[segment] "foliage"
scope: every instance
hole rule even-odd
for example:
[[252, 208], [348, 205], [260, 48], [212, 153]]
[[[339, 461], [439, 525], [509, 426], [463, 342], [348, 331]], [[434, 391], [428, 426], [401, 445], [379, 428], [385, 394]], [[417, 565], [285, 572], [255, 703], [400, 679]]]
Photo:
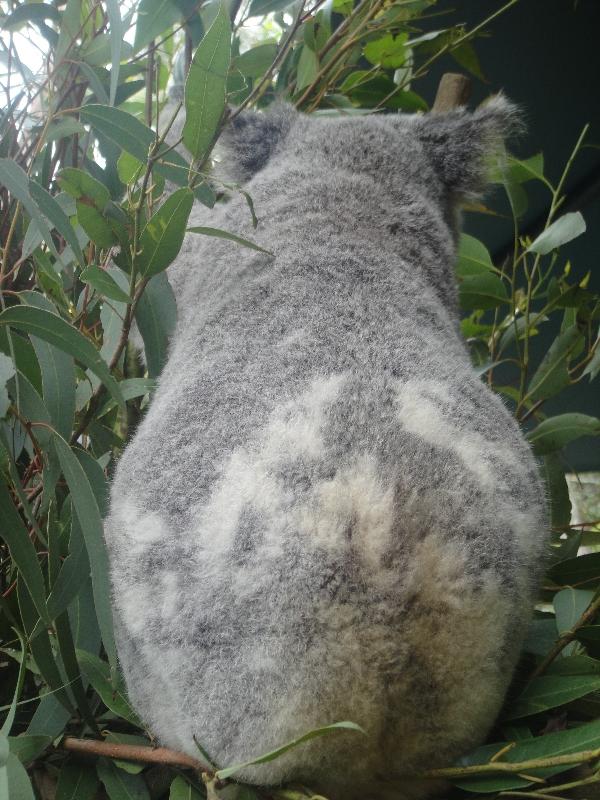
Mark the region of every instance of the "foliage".
[[[2, 2], [0, 52], [6, 101], [0, 115], [0, 229], [2, 236], [0, 339], [0, 573], [1, 702], [6, 713], [0, 734], [0, 795], [23, 798], [40, 797], [92, 798], [101, 786], [110, 799], [216, 796], [219, 774], [202, 785], [194, 776], [172, 767], [167, 776], [142, 762], [102, 757], [93, 762], [79, 760], [64, 737], [102, 738], [125, 748], [149, 742], [127, 700], [115, 653], [102, 525], [109, 476], [122, 447], [151, 396], [164, 359], [176, 308], [165, 272], [179, 252], [194, 198], [211, 208], [220, 199], [209, 181], [212, 149], [230, 115], [225, 104], [264, 106], [279, 96], [308, 111], [360, 113], [373, 109], [416, 111], [428, 106], [413, 86], [435, 61], [447, 55], [478, 77], [481, 72], [473, 42], [486, 23], [516, 3], [512, 0], [471, 31], [456, 23], [432, 32], [426, 24], [436, 0], [319, 0], [311, 6], [298, 0], [236, 0], [230, 6], [174, 0], [121, 5], [114, 0], [69, 0], [64, 4]], [[586, 229], [579, 213], [561, 213], [564, 179], [583, 141], [583, 133], [557, 187], [547, 181], [541, 154], [522, 162], [510, 157], [496, 168], [496, 180], [505, 187], [514, 217], [514, 248], [509, 258], [495, 264], [483, 243], [463, 235], [458, 266], [464, 333], [483, 378], [510, 402], [542, 461], [552, 506], [553, 546], [551, 563], [514, 692], [490, 743], [466, 758], [447, 775], [461, 791], [481, 794], [533, 787], [537, 795], [562, 791], [539, 781], [600, 756], [597, 692], [600, 688], [600, 625], [593, 624], [599, 607], [600, 553], [578, 554], [582, 529], [572, 527], [561, 449], [576, 437], [600, 434], [600, 420], [576, 412], [546, 417], [546, 401], [574, 383], [595, 378], [600, 370], [598, 335], [599, 302], [583, 281], [573, 281], [559, 249]], [[172, 119], [157, 125], [171, 73], [177, 88], [192, 51], [183, 136], [188, 158], [164, 142]], [[544, 228], [533, 241], [518, 234], [527, 182], [539, 181], [550, 191], [550, 210]], [[532, 344], [541, 326], [558, 328], [548, 353], [536, 355]], [[144, 342], [147, 366], [143, 372], [128, 337], [135, 320]], [[308, 738], [353, 724], [340, 723], [308, 733], [257, 760], [269, 760]], [[213, 227], [197, 227], [195, 234], [232, 238], [242, 246], [258, 246]], [[274, 794], [289, 798], [311, 797], [311, 792], [300, 788]], [[30, 65], [36, 46], [45, 51], [37, 70]], [[247, 788], [245, 798], [275, 795]], [[221, 779], [237, 769], [221, 764]], [[199, 761], [210, 762], [199, 746]], [[176, 189], [164, 195], [166, 181]]]

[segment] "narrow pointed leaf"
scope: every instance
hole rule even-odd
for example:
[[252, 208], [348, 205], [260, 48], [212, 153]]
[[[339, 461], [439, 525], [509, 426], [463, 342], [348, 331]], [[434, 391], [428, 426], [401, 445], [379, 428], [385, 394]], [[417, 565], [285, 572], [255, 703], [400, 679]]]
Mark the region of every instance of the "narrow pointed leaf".
[[193, 192], [189, 189], [182, 188], [172, 194], [147, 223], [140, 237], [140, 252], [137, 257], [137, 265], [141, 274], [147, 277], [153, 276], [166, 269], [179, 253], [185, 234], [188, 219], [194, 200]]
[[243, 246], [266, 254], [272, 256], [272, 253], [251, 241], [239, 236], [220, 229], [209, 227], [195, 226], [187, 229], [188, 232], [220, 238], [232, 241]]
[[8, 325], [38, 337], [68, 353], [87, 367], [102, 381], [115, 400], [124, 408], [124, 402], [119, 390], [118, 384], [109, 371], [108, 366], [90, 340], [59, 316], [48, 311], [28, 306], [12, 306], [0, 314], [0, 325]]
[[104, 645], [111, 665], [116, 665], [116, 657], [110, 596], [108, 559], [103, 537], [102, 521], [97, 501], [84, 470], [72, 450], [62, 437], [55, 435], [53, 441], [65, 478], [70, 489], [74, 508], [82, 530], [90, 563], [95, 606]]
[[46, 243], [55, 256], [60, 258], [53, 241], [50, 230], [43, 215], [39, 210], [30, 193], [29, 178], [23, 169], [12, 159], [0, 158], [0, 185], [4, 185], [16, 200], [20, 201], [30, 216], [35, 222]]
[[314, 729], [270, 752], [246, 762], [222, 769], [217, 771], [216, 777], [220, 779], [224, 779], [234, 774], [240, 770], [246, 767], [271, 761], [279, 757], [288, 751], [309, 740], [342, 730], [347, 730], [364, 733], [363, 729], [355, 723], [348, 721], [340, 722]]
[[99, 291], [103, 295], [108, 298], [120, 302], [129, 303], [129, 296], [119, 287], [115, 281], [107, 271], [95, 265], [91, 265], [82, 271], [80, 277], [81, 281], [89, 284]]
[[183, 131], [183, 142], [195, 160], [201, 160], [209, 149], [213, 141], [225, 109], [227, 76], [231, 57], [231, 23], [225, 4], [221, 3], [217, 14], [213, 23], [200, 42], [191, 63], [185, 87], [185, 99], [186, 119]]
[[78, 261], [82, 265], [85, 261], [78, 239], [67, 215], [54, 197], [47, 192], [41, 185], [31, 179], [29, 182], [29, 190], [31, 195], [41, 212], [52, 224], [70, 246]]

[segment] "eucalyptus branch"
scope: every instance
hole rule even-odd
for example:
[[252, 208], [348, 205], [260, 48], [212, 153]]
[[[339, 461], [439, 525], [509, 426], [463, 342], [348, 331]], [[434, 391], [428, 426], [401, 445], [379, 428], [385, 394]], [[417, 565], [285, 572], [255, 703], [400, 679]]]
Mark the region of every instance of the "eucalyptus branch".
[[167, 748], [121, 744], [92, 739], [80, 739], [73, 737], [66, 737], [61, 744], [62, 748], [71, 752], [131, 761], [186, 767], [211, 776], [214, 774], [212, 769], [196, 759], [184, 753], [178, 752]]
[[535, 780], [535, 776], [528, 775], [532, 771], [560, 766], [578, 765], [600, 759], [600, 748], [587, 750], [569, 754], [517, 762], [490, 761], [485, 764], [435, 769], [406, 777], [421, 779], [458, 779], [483, 775], [507, 773], [527, 776], [527, 780]]
[[579, 630], [586, 625], [592, 622], [600, 610], [600, 594], [589, 606], [570, 630], [563, 633], [549, 652], [542, 661], [530, 675], [528, 681], [529, 682], [543, 674], [550, 665], [564, 649], [569, 644], [575, 639]]
[[471, 39], [491, 22], [516, 4], [520, 0], [508, 0], [510, 1], [493, 13], [472, 29], [461, 36], [453, 42], [449, 42], [445, 45], [425, 62], [414, 74], [406, 78], [393, 90], [378, 103], [376, 108], [380, 108], [386, 105], [392, 97], [399, 92], [404, 90], [408, 83], [424, 75], [432, 64], [444, 55], [450, 52]]
[[228, 117], [228, 121], [232, 120], [247, 107], [253, 103], [259, 98], [271, 79], [276, 69], [286, 56], [293, 43], [296, 34], [302, 23], [305, 0], [302, 0], [301, 4], [295, 19], [284, 42], [277, 53], [271, 65], [257, 85], [250, 94]]

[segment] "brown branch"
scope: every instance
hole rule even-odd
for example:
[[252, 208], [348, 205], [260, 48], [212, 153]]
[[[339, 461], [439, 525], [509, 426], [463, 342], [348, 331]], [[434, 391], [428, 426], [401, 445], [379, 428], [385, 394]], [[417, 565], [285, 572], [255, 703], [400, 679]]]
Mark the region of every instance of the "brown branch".
[[542, 661], [529, 677], [528, 682], [541, 675], [562, 651], [565, 647], [575, 639], [580, 628], [584, 627], [586, 624], [591, 623], [596, 615], [600, 610], [600, 595], [590, 605], [571, 629], [565, 632], [556, 642], [553, 647]]
[[432, 111], [436, 113], [444, 113], [461, 106], [466, 105], [470, 97], [471, 91], [471, 81], [464, 75], [457, 73], [445, 73], [441, 78], [433, 106]]
[[213, 770], [201, 762], [186, 754], [162, 747], [140, 746], [114, 743], [92, 739], [79, 739], [72, 737], [66, 737], [61, 744], [62, 748], [69, 751], [90, 755], [147, 763], [153, 763], [191, 768], [199, 772], [208, 774], [212, 776]]

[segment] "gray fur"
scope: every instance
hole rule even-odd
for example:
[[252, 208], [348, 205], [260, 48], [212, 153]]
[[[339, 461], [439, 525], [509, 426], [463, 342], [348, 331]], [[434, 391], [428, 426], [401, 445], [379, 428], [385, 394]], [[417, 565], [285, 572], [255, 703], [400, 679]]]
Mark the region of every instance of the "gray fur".
[[453, 266], [458, 229], [457, 202], [482, 188], [486, 157], [514, 118], [512, 106], [500, 97], [472, 114], [462, 110], [443, 116], [306, 117], [285, 107], [237, 121], [226, 142], [259, 212], [260, 226], [253, 232], [242, 197], [212, 212], [210, 224], [254, 239], [275, 254], [274, 259], [220, 240], [188, 236], [172, 272], [179, 302], [179, 326], [158, 389], [145, 418], [117, 467], [106, 534], [111, 563], [120, 656], [132, 702], [163, 744], [197, 755], [194, 735], [220, 766], [247, 760], [317, 726], [347, 718], [362, 725], [367, 735], [345, 732], [311, 742], [270, 763], [242, 771], [241, 778], [266, 784], [300, 780], [336, 799], [420, 795], [426, 789], [402, 781], [399, 795], [392, 779], [424, 767], [446, 764], [484, 738], [502, 704], [529, 617], [545, 547], [547, 524], [536, 464], [512, 416], [473, 372], [459, 329]]

